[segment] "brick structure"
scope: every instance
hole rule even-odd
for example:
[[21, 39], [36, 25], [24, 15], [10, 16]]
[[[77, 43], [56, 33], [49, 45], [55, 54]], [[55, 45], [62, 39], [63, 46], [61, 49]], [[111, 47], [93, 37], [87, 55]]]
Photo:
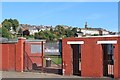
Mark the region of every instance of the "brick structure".
[[[13, 71], [24, 72], [22, 71], [29, 69], [29, 70], [31, 69], [32, 71], [33, 67], [33, 64], [36, 64], [36, 66], [41, 66], [42, 68], [43, 64], [43, 55], [44, 51], [43, 46], [45, 41], [41, 40], [34, 40], [28, 41], [24, 38], [20, 37], [19, 36], [18, 41], [14, 42], [13, 41], [11, 42], [12, 41], [4, 42], [0, 43], [0, 45], [2, 48], [2, 53], [0, 53], [1, 57], [2, 55], [1, 59], [2, 57], [0, 64], [3, 66], [0, 66], [0, 70], [7, 71]], [[32, 52], [32, 47], [30, 46], [37, 46], [37, 48], [39, 52], [35, 52], [35, 49], [33, 53]]]
[[[96, 36], [92, 37], [88, 37], [72, 38], [64, 38], [62, 41], [62, 54], [63, 70], [63, 74], [66, 75], [79, 75], [83, 77], [99, 77], [108, 76], [108, 73], [109, 75], [111, 68], [110, 70], [108, 66], [109, 64], [109, 60], [112, 60], [113, 58], [113, 70], [112, 74], [114, 77], [115, 78], [120, 78], [120, 36], [99, 36], [95, 37]], [[106, 53], [110, 51], [103, 46], [111, 45], [115, 48], [112, 51], [114, 56], [111, 56], [112, 59], [109, 59], [110, 54], [108, 53], [108, 54]], [[106, 50], [108, 50], [108, 51], [106, 52]], [[78, 54], [79, 52], [79, 56]], [[106, 61], [108, 62], [105, 62]]]

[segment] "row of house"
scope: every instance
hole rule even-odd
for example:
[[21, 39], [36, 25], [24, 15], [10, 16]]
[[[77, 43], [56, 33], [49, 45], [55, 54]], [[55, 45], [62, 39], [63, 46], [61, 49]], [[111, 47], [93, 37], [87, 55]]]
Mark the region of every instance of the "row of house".
[[[84, 28], [77, 28], [77, 32], [76, 35], [77, 37], [88, 36], [95, 35], [93, 36], [98, 35], [110, 35], [115, 34], [113, 35], [118, 34], [116, 32], [112, 32], [104, 29], [102, 28], [94, 28], [88, 27], [88, 25], [86, 21], [85, 26]], [[34, 25], [20, 24], [20, 25], [17, 29], [17, 33], [20, 29], [21, 27], [22, 31], [29, 30], [30, 34], [31, 35], [35, 35], [33, 34], [40, 32], [38, 31], [50, 30], [52, 27], [53, 31], [55, 28], [51, 26], [45, 26], [41, 25], [39, 26]], [[64, 26], [65, 29], [69, 29], [68, 28], [72, 30], [72, 27], [66, 26]], [[10, 31], [13, 33], [13, 32], [12, 28]]]
[[20, 26], [20, 28], [29, 30], [30, 34], [31, 35], [35, 35], [33, 34], [40, 32], [38, 31], [50, 30], [52, 26], [47, 26], [39, 25], [41, 26], [30, 25], [24, 24], [20, 24], [19, 28]]
[[78, 33], [76, 33], [77, 35], [77, 37], [87, 36], [91, 36], [92, 34], [92, 36], [103, 35], [113, 35], [118, 34], [116, 32], [112, 32], [102, 28], [92, 28], [88, 27], [88, 25], [86, 21], [85, 28], [82, 28], [78, 29]]

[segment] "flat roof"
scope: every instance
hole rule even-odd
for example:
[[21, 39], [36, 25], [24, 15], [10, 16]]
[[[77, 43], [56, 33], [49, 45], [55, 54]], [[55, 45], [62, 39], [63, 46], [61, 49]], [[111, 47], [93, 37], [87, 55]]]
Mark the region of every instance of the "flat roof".
[[36, 42], [47, 41], [45, 40], [40, 40], [36, 39], [34, 40], [26, 40], [26, 42]]
[[12, 43], [10, 44], [14, 43], [17, 43], [19, 41], [0, 41], [0, 43], [5, 43], [3, 44], [8, 43]]
[[[14, 43], [17, 43], [19, 41], [17, 40], [1, 40], [0, 43], [5, 43], [3, 44], [8, 43], [12, 43], [10, 44]], [[41, 41], [45, 42], [47, 40], [38, 40], [34, 39], [36, 40], [24, 40], [27, 42], [43, 42]]]
[[79, 37], [74, 37], [77, 38], [88, 38], [101, 37], [120, 37], [120, 35], [103, 35], [101, 36], [91, 36]]

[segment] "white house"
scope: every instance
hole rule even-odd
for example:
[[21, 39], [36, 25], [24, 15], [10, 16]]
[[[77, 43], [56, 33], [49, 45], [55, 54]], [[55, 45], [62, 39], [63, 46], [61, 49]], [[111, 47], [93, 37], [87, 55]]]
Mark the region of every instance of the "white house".
[[90, 35], [99, 34], [99, 31], [98, 30], [90, 29], [83, 28], [82, 30], [81, 28], [81, 33], [82, 31], [83, 35], [87, 35], [90, 34]]
[[37, 28], [29, 28], [30, 35], [34, 35], [34, 34], [39, 32]]
[[98, 35], [109, 35], [110, 33], [111, 32], [101, 28], [89, 28], [87, 24], [87, 23], [86, 21], [85, 28], [80, 28], [79, 31], [81, 33], [77, 33], [77, 36], [80, 37], [85, 36]]

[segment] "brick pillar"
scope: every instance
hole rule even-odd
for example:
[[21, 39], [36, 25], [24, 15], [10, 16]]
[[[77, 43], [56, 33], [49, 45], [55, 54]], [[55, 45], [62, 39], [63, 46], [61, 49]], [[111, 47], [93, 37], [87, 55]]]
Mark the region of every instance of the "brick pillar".
[[21, 72], [23, 72], [23, 60], [24, 46], [25, 38], [21, 37], [19, 37], [18, 40], [18, 42], [16, 46], [16, 71]]
[[120, 39], [116, 42], [118, 43], [113, 46], [115, 46], [114, 51], [114, 78], [116, 79], [120, 78]]

